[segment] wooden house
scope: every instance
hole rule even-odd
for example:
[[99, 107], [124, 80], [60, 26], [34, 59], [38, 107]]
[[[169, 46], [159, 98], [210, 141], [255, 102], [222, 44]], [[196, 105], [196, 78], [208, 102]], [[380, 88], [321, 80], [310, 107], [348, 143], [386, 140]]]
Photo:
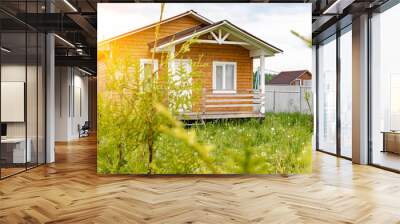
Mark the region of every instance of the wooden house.
[[[161, 21], [103, 41], [98, 44], [98, 50], [103, 51], [110, 47], [117, 48], [120, 54], [125, 54], [140, 61], [141, 67], [145, 68], [158, 67], [161, 54], [167, 52], [171, 55], [175, 54], [185, 42], [196, 38], [190, 49], [179, 62], [184, 64], [190, 70], [191, 62], [200, 59], [208, 66], [202, 67], [204, 89], [200, 108], [195, 111], [185, 111], [186, 117], [197, 119], [200, 114], [202, 119], [230, 118], [259, 117], [265, 116], [264, 99], [265, 85], [253, 89], [253, 59], [260, 58], [260, 70], [265, 71], [265, 58], [283, 52], [280, 49], [249, 33], [226, 20], [213, 22], [194, 11], [189, 11]], [[100, 57], [98, 63], [99, 92], [103, 87], [101, 83], [104, 76], [105, 69]], [[159, 24], [159, 38], [155, 42], [155, 27]], [[170, 68], [173, 72], [177, 63], [169, 63]], [[265, 83], [265, 77], [260, 77], [260, 83]], [[156, 60], [151, 60], [154, 51]]]
[[301, 86], [306, 85], [307, 81], [311, 82], [312, 77], [311, 73], [307, 70], [297, 70], [295, 71], [283, 71], [281, 72], [277, 75], [272, 78], [268, 83], [270, 85], [294, 85]]

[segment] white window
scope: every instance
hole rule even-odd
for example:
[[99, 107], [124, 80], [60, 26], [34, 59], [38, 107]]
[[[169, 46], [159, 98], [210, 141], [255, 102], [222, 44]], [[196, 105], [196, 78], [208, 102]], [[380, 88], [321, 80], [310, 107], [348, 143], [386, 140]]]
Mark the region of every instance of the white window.
[[237, 68], [237, 66], [236, 62], [226, 62], [214, 61], [213, 64], [213, 92], [216, 93], [236, 93]]
[[301, 86], [302, 84], [302, 83], [301, 79], [295, 79], [294, 81], [294, 85], [296, 85]]
[[178, 79], [180, 78], [175, 76], [177, 76], [181, 73], [190, 73], [192, 71], [191, 60], [189, 59], [175, 59], [174, 62], [174, 66], [173, 77], [174, 79]]
[[[175, 81], [176, 85], [182, 85], [180, 90], [176, 93], [172, 93], [172, 92], [169, 94], [177, 94], [176, 97], [183, 97], [187, 99], [190, 99], [192, 95], [192, 78], [189, 76], [192, 71], [192, 67], [191, 60], [189, 59], [176, 59], [175, 58], [174, 63], [172, 78]], [[186, 102], [186, 104], [184, 105], [180, 105], [179, 110], [181, 112], [187, 111], [191, 111], [192, 107], [191, 102]], [[184, 77], [184, 79], [181, 78]]]
[[146, 76], [151, 75], [153, 71], [157, 74], [158, 68], [158, 60], [154, 59], [155, 60], [149, 59], [140, 59], [140, 63], [141, 79], [142, 79]]

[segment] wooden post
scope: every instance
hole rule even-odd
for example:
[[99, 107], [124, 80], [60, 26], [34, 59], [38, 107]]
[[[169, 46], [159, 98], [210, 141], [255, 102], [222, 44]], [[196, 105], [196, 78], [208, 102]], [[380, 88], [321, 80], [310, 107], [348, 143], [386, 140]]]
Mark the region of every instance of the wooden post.
[[[173, 46], [169, 49], [168, 62], [168, 74], [166, 75], [171, 76], [166, 78], [171, 79], [175, 80], [176, 79], [175, 74], [175, 65], [174, 61], [175, 53], [175, 46]], [[171, 92], [170, 90], [166, 90], [168, 91], [168, 95], [171, 96], [173, 94], [178, 94], [175, 92]], [[169, 109], [171, 109], [170, 107]]]
[[169, 53], [168, 64], [169, 69], [170, 69], [172, 76], [173, 78], [175, 71], [175, 65], [174, 61], [175, 57], [175, 46], [172, 46]]
[[260, 79], [260, 88], [261, 100], [261, 104], [260, 113], [264, 114], [265, 112], [265, 77], [265, 73], [264, 75], [265, 69], [265, 57], [262, 53], [262, 55], [260, 55], [260, 73], [259, 71]]

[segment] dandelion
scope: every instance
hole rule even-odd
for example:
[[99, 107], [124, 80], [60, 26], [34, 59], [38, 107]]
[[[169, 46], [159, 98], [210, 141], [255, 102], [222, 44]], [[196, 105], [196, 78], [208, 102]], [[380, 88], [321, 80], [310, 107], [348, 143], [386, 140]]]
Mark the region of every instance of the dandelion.
[[262, 156], [266, 156], [266, 152], [262, 152], [261, 154]]

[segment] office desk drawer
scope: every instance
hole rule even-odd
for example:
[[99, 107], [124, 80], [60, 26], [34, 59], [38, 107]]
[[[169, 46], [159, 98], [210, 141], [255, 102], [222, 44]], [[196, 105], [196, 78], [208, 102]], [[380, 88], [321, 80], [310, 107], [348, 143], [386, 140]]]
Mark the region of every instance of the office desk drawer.
[[383, 135], [383, 144], [384, 148], [383, 151], [386, 152], [390, 152], [400, 154], [400, 133], [398, 132], [384, 132]]

